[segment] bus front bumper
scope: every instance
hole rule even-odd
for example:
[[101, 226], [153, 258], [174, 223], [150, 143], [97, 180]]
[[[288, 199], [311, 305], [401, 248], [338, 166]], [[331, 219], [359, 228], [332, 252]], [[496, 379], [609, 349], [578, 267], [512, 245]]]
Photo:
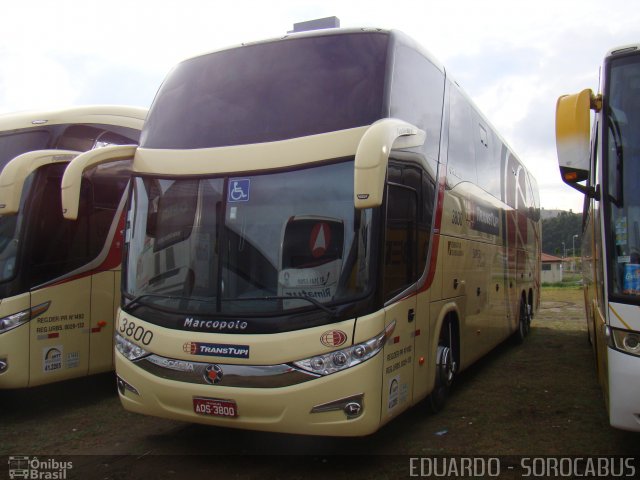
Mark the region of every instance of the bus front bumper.
[[29, 386], [29, 370], [30, 366], [29, 357], [29, 323], [0, 334], [0, 389], [6, 389], [23, 388]]
[[633, 431], [640, 431], [640, 357], [626, 354], [608, 347], [609, 391], [609, 416], [611, 425], [616, 428]]
[[[360, 436], [372, 433], [380, 427], [381, 419], [382, 355], [378, 355], [359, 365], [341, 372], [288, 386], [271, 387], [267, 384], [249, 388], [190, 383], [155, 375], [125, 358], [119, 351], [115, 352], [120, 398], [124, 408], [133, 412], [177, 420], [225, 427], [296, 434], [338, 436]], [[236, 416], [219, 416], [218, 412], [224, 415], [232, 413]]]

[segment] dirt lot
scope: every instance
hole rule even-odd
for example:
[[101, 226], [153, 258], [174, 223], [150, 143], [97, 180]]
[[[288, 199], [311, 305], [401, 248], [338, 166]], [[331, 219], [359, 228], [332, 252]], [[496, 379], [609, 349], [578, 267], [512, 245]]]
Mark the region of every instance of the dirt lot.
[[[214, 478], [405, 478], [409, 477], [409, 457], [457, 454], [466, 456], [553, 455], [640, 455], [640, 435], [611, 429], [608, 425], [601, 392], [596, 381], [591, 350], [587, 342], [580, 289], [544, 289], [541, 313], [534, 319], [530, 336], [521, 347], [506, 343], [459, 377], [449, 403], [443, 412], [430, 416], [421, 405], [409, 411], [373, 435], [360, 439], [321, 438], [240, 431], [194, 425], [130, 414], [120, 407], [112, 374], [18, 392], [0, 392], [0, 455], [36, 455], [40, 458], [71, 459], [74, 468], [66, 478], [134, 479], [141, 478], [182, 478], [215, 474]], [[8, 475], [4, 460], [0, 456], [0, 479]]]

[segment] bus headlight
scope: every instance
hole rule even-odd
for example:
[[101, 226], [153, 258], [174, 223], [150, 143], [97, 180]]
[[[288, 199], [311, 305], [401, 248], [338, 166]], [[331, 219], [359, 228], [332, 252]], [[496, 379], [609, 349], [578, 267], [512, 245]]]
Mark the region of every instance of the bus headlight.
[[48, 310], [51, 302], [49, 301], [2, 318], [0, 318], [0, 334], [17, 327], [42, 314]]
[[613, 341], [613, 345], [617, 350], [634, 355], [640, 356], [640, 333], [631, 331], [611, 328], [611, 337]]
[[386, 343], [387, 338], [390, 336], [395, 328], [395, 320], [382, 332], [374, 337], [364, 342], [339, 350], [329, 353], [293, 362], [293, 365], [303, 370], [319, 375], [327, 375], [350, 368], [363, 362], [371, 358], [380, 352]]
[[134, 361], [151, 354], [145, 350], [127, 339], [116, 332], [115, 337], [115, 345], [117, 350], [130, 361]]

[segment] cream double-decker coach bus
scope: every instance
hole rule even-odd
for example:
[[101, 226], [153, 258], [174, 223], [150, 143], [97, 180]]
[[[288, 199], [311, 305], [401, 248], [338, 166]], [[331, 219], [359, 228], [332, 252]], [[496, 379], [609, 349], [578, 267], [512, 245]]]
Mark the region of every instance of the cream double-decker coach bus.
[[620, 429], [640, 431], [640, 191], [637, 186], [640, 170], [640, 44], [611, 49], [605, 57], [601, 73], [600, 93], [594, 94], [589, 88], [577, 94], [561, 96], [557, 101], [556, 120], [557, 149], [561, 175], [564, 181], [584, 194], [583, 226], [582, 237], [583, 280], [587, 326], [596, 361], [598, 378], [602, 387], [611, 425]]
[[[123, 407], [134, 412], [229, 427], [323, 435], [365, 435], [421, 400], [440, 409], [455, 375], [511, 335], [525, 337], [539, 298], [539, 233], [537, 188], [532, 177], [437, 61], [404, 35], [396, 31], [332, 29], [298, 34], [223, 50], [183, 61], [168, 75], [151, 108], [133, 158], [123, 266], [123, 301], [118, 317], [115, 364]], [[74, 218], [80, 172], [92, 165], [132, 157], [129, 151], [117, 147], [76, 157], [63, 178], [63, 203], [68, 218]]]
[[0, 388], [19, 388], [39, 385], [113, 369], [113, 327], [120, 294], [120, 277], [124, 200], [123, 194], [130, 175], [128, 163], [101, 166], [87, 172], [82, 182], [79, 221], [64, 220], [60, 205], [60, 184], [64, 170], [71, 160], [81, 152], [113, 144], [137, 144], [147, 109], [115, 106], [86, 106], [46, 112], [0, 114]]

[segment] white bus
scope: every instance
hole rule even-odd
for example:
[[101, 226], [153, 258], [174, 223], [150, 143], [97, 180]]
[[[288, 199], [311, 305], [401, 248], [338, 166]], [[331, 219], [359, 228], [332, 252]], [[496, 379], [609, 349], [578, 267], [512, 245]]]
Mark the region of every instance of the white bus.
[[[116, 369], [123, 407], [135, 412], [228, 427], [319, 435], [366, 435], [421, 400], [436, 410], [442, 406], [455, 375], [511, 335], [523, 339], [539, 301], [540, 237], [537, 189], [534, 179], [438, 62], [406, 36], [396, 31], [334, 29], [296, 34], [216, 52], [182, 61], [165, 80], [150, 110], [133, 161], [123, 265], [123, 301], [117, 322]], [[121, 147], [77, 156], [63, 177], [63, 205], [69, 218], [75, 217], [79, 175], [84, 168], [126, 156]]]
[[90, 106], [47, 112], [31, 112], [0, 115], [0, 389], [29, 387], [113, 369], [113, 328], [116, 308], [119, 304], [122, 239], [124, 200], [123, 193], [130, 177], [130, 163], [107, 165], [87, 172], [82, 183], [80, 218], [75, 222], [63, 219], [60, 203], [60, 183], [64, 170], [73, 157], [84, 151], [113, 144], [137, 144], [146, 110], [141, 108], [109, 106]]
[[[637, 185], [640, 173], [640, 44], [611, 50], [606, 56], [601, 72], [601, 93], [596, 95], [589, 89], [574, 95], [566, 95], [558, 99], [556, 115], [556, 130], [558, 157], [561, 175], [564, 181], [584, 194], [582, 246], [584, 294], [589, 338], [594, 350], [599, 381], [603, 389], [611, 425], [622, 429], [640, 431], [640, 193]], [[590, 110], [596, 114], [591, 119]]]

